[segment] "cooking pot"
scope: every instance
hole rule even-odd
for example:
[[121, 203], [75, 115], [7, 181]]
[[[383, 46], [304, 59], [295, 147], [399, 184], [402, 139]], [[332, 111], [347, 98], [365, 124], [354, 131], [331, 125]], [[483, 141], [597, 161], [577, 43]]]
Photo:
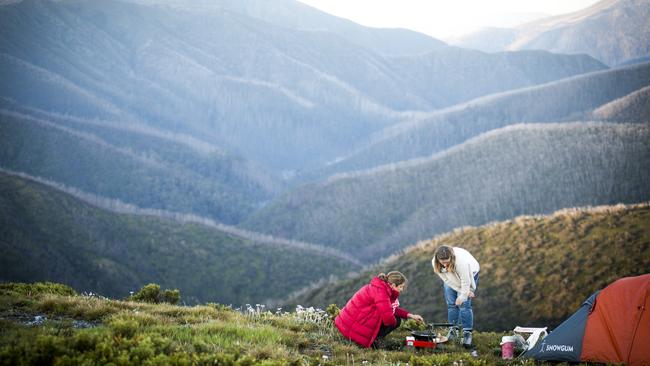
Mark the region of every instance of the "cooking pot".
[[439, 343], [444, 343], [448, 341], [448, 340], [446, 336], [442, 336], [435, 332], [432, 332], [427, 330], [425, 331], [412, 331], [411, 333], [415, 340], [420, 341], [425, 341]]
[[417, 348], [427, 348], [436, 349], [437, 344], [444, 343], [448, 341], [447, 337], [441, 335], [435, 331], [435, 327], [446, 327], [453, 326], [452, 324], [444, 323], [429, 323], [427, 330], [422, 331], [416, 330], [411, 331], [412, 336], [412, 340], [409, 340], [407, 336], [407, 345], [411, 345]]

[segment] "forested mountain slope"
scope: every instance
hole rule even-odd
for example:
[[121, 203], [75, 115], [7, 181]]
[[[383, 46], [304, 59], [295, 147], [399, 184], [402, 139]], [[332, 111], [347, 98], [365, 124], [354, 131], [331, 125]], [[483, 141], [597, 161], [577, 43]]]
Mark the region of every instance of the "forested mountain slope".
[[603, 71], [574, 77], [538, 86], [491, 95], [436, 112], [408, 120], [398, 125], [386, 129], [374, 135], [372, 141], [366, 146], [343, 158], [319, 170], [304, 173], [305, 179], [313, 179], [335, 173], [369, 168], [383, 164], [392, 163], [419, 157], [426, 157], [456, 145], [487, 131], [518, 123], [528, 123], [570, 121], [591, 118], [590, 111], [604, 104], [650, 85], [650, 63]]
[[488, 53], [456, 47], [445, 47], [416, 56], [394, 58], [393, 62], [400, 74], [405, 76], [409, 82], [410, 88], [432, 101], [439, 101], [434, 105], [439, 108], [450, 106], [486, 95], [544, 83], [576, 75], [575, 69], [598, 71], [607, 68], [587, 55], [575, 55], [571, 59], [556, 57], [559, 55], [543, 51], [531, 51]]
[[413, 242], [466, 225], [480, 225], [491, 221], [508, 219], [525, 214], [545, 214], [565, 207], [638, 202], [650, 200], [650, 124], [581, 123], [521, 124], [490, 132], [428, 158], [385, 166], [372, 170], [337, 176], [320, 183], [308, 184], [281, 197], [254, 214], [244, 226], [252, 230], [326, 245], [358, 253], [359, 257], [371, 262], [402, 248], [406, 243]]
[[29, 110], [27, 114], [0, 109], [0, 136], [3, 142], [0, 152], [0, 167], [50, 179], [69, 186], [110, 198], [118, 199], [144, 207], [170, 210], [207, 216], [225, 223], [236, 223], [256, 208], [261, 201], [268, 200], [281, 189], [279, 181], [244, 159], [228, 155], [208, 145], [203, 149], [192, 141], [187, 142], [145, 129], [140, 131], [132, 124], [111, 123], [107, 121], [60, 116]]
[[598, 120], [613, 121], [642, 122], [650, 122], [650, 86], [648, 86], [601, 106], [592, 112], [593, 118]]
[[121, 298], [151, 282], [158, 283], [165, 288], [182, 288], [186, 302], [198, 302], [216, 301], [226, 304], [242, 304], [279, 296], [335, 273], [344, 274], [359, 267], [332, 253], [307, 246], [286, 244], [278, 241], [254, 240], [199, 223], [186, 222], [137, 213], [119, 214], [94, 207], [66, 193], [33, 181], [0, 172], [0, 247], [3, 253], [0, 259], [0, 281], [60, 281], [70, 285], [79, 291], [90, 291], [113, 297]]

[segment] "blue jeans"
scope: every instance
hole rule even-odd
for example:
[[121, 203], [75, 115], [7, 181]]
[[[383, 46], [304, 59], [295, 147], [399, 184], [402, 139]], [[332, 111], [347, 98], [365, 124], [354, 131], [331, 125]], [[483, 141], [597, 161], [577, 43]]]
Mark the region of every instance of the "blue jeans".
[[[473, 312], [471, 302], [469, 298], [459, 306], [456, 306], [455, 302], [458, 295], [457, 291], [443, 283], [445, 299], [447, 304], [448, 312], [448, 322], [452, 324], [459, 324], [459, 319], [463, 331], [469, 331], [473, 330]], [[476, 286], [478, 286], [478, 273], [476, 273], [474, 277]]]

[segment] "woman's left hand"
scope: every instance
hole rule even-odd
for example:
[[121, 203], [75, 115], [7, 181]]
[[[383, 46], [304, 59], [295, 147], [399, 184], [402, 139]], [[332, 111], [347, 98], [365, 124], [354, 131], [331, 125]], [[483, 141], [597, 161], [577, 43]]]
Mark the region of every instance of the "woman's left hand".
[[413, 319], [419, 322], [424, 323], [424, 318], [423, 320], [422, 316], [415, 314], [408, 314], [407, 318]]

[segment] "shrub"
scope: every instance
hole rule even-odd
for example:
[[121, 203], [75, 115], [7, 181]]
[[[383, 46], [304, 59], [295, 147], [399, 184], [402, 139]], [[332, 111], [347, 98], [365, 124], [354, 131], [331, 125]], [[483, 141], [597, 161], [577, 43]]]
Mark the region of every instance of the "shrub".
[[117, 336], [121, 336], [125, 338], [129, 338], [133, 337], [138, 330], [139, 326], [138, 322], [132, 319], [114, 319], [109, 325], [113, 332]]
[[142, 287], [138, 292], [130, 297], [129, 296], [129, 300], [133, 301], [153, 303], [161, 303], [163, 302], [173, 304], [177, 304], [180, 300], [180, 291], [177, 289], [172, 290], [168, 289], [165, 290], [161, 293], [160, 285], [152, 283]]
[[38, 335], [35, 340], [34, 352], [29, 356], [33, 359], [29, 360], [35, 364], [53, 364], [54, 359], [59, 355], [64, 354], [65, 348], [62, 338], [50, 335]]
[[208, 302], [207, 304], [206, 302], [206, 306], [210, 307], [220, 312], [231, 311], [232, 311], [232, 306], [228, 305], [221, 304], [212, 302]]
[[328, 306], [327, 305], [326, 311], [332, 319], [336, 318], [340, 312], [340, 308], [337, 306], [338, 305], [333, 303]]
[[98, 334], [90, 332], [77, 332], [73, 338], [73, 343], [72, 347], [76, 350], [80, 352], [89, 352], [95, 349], [95, 345], [102, 339]]
[[168, 289], [163, 292], [162, 299], [162, 301], [169, 303], [174, 305], [178, 303], [180, 299], [180, 292], [178, 289], [170, 290]]
[[160, 286], [156, 284], [151, 283], [142, 287], [137, 293], [130, 297], [130, 300], [135, 301], [153, 303], [158, 303], [159, 301], [158, 299], [160, 295]]

